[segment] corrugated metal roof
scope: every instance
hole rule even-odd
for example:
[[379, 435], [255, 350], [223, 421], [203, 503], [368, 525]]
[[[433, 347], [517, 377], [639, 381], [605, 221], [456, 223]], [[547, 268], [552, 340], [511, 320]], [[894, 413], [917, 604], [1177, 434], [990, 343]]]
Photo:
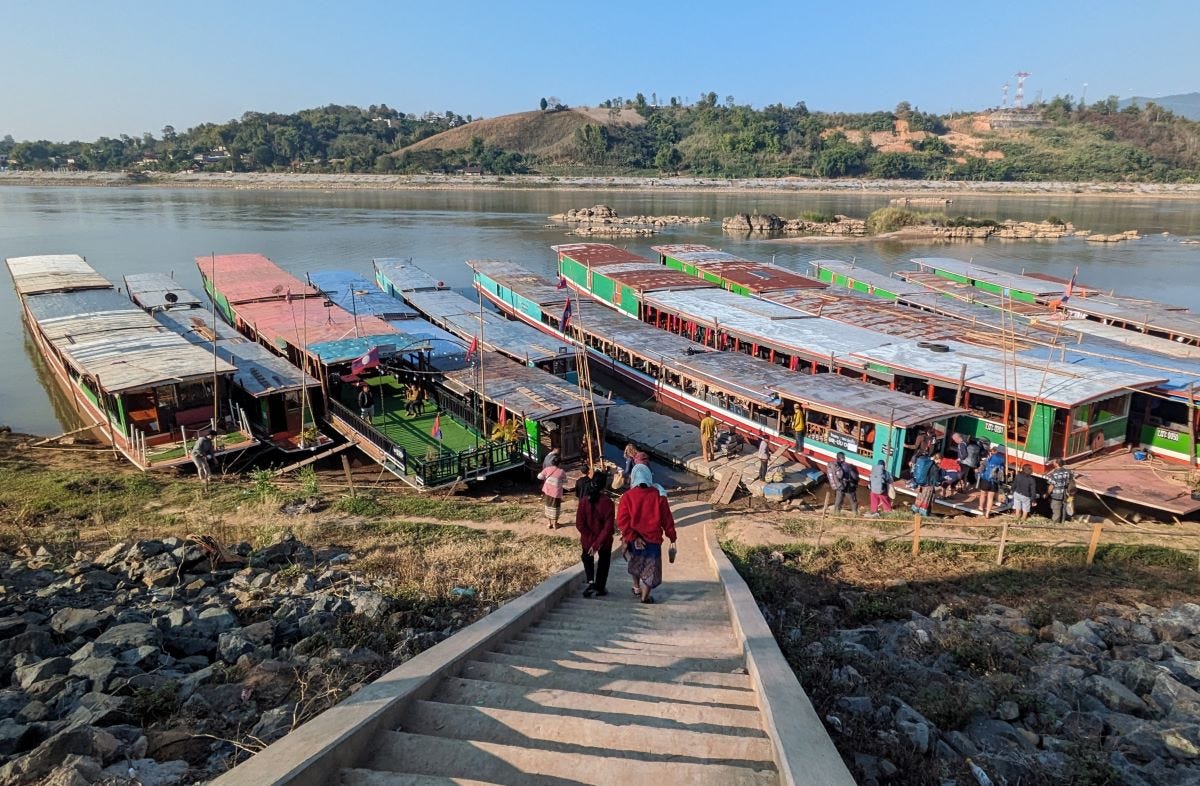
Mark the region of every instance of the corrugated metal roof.
[[[1132, 351], [1127, 355], [1115, 355], [1107, 348], [1102, 356], [1086, 350], [1091, 346], [1085, 342], [1080, 349], [1049, 347], [1033, 347], [1019, 353], [1021, 358], [1040, 366], [1043, 361], [1050, 360], [1060, 364], [1077, 367], [1078, 373], [1089, 374], [1096, 368], [1123, 374], [1142, 375], [1162, 375], [1166, 377], [1166, 381], [1156, 386], [1162, 390], [1184, 395], [1191, 385], [1200, 382], [1200, 363], [1160, 358], [1149, 354]], [[1175, 368], [1163, 367], [1164, 363], [1181, 366]]]
[[527, 269], [509, 261], [489, 260], [471, 260], [466, 263], [479, 273], [502, 285], [514, 290], [519, 289], [522, 297], [547, 309], [552, 306], [557, 306], [560, 311], [569, 297], [573, 295], [567, 287], [559, 288], [556, 284], [536, 275]]
[[883, 289], [894, 294], [916, 294], [925, 292], [924, 287], [859, 266], [852, 262], [848, 263], [840, 260], [813, 260], [808, 263], [810, 272], [814, 277], [819, 277], [819, 271], [824, 269], [866, 284], [870, 287]]
[[603, 275], [639, 293], [645, 293], [663, 290], [710, 290], [719, 291], [711, 284], [695, 277], [658, 265], [654, 265], [649, 269], [619, 270], [614, 266], [596, 269], [593, 273]]
[[206, 376], [216, 373], [224, 375], [234, 371], [234, 367], [225, 361], [214, 362], [211, 355], [160, 324], [112, 289], [36, 295], [27, 298], [31, 314], [46, 337], [76, 369], [86, 375], [98, 378], [105, 389], [116, 392]]
[[284, 270], [262, 254], [232, 254], [196, 258], [197, 267], [204, 278], [215, 284], [216, 290], [232, 305], [244, 303], [288, 299], [289, 293], [293, 299], [319, 296], [314, 288]]
[[1051, 329], [1061, 325], [1063, 330], [1083, 334], [1102, 341], [1101, 345], [1107, 347], [1113, 343], [1143, 351], [1142, 355], [1149, 356], [1156, 354], [1186, 360], [1200, 360], [1200, 347], [1193, 345], [1142, 333], [1088, 319], [1069, 319], [1063, 320], [1050, 319], [1043, 321], [1039, 320], [1037, 324], [1042, 324]]
[[916, 372], [916, 376], [939, 380], [946, 384], [957, 385], [962, 365], [966, 365], [966, 384], [970, 388], [1001, 393], [1015, 393], [1025, 399], [1035, 399], [1063, 406], [1072, 406], [1119, 393], [1129, 389], [1147, 389], [1167, 380], [1164, 375], [1134, 374], [1108, 371], [1093, 367], [1084, 369], [1060, 363], [1024, 362], [1015, 365], [1011, 359], [992, 349], [955, 342], [938, 342], [950, 348], [944, 353], [922, 347], [916, 342], [901, 342], [854, 351], [853, 356], [900, 371]]
[[[375, 316], [359, 316], [356, 320], [351, 314], [336, 306], [325, 307], [323, 299], [304, 298], [290, 301], [245, 302], [235, 306], [236, 316], [249, 325], [267, 341], [282, 349], [286, 345], [311, 348], [315, 345], [347, 339], [381, 337], [376, 343], [394, 342], [399, 332], [388, 323]], [[325, 355], [321, 356], [327, 362], [337, 362]], [[357, 355], [349, 354], [338, 359], [348, 359]]]
[[1028, 276], [992, 269], [958, 260], [945, 258], [913, 258], [913, 262], [923, 269], [936, 271], [941, 270], [969, 278], [983, 281], [1012, 290], [1048, 297], [1060, 297], [1065, 289], [1065, 285]]
[[[124, 276], [125, 288], [131, 299], [139, 306], [145, 309], [190, 308], [202, 305], [203, 301], [168, 275], [160, 273], [143, 273]], [[174, 299], [169, 298], [168, 295], [172, 295]]]
[[570, 244], [553, 245], [552, 249], [557, 252], [560, 258], [565, 256], [587, 267], [595, 267], [632, 262], [647, 263], [651, 261], [611, 244], [597, 243], [574, 243]]
[[406, 292], [441, 289], [446, 287], [445, 282], [432, 276], [412, 263], [412, 261], [392, 258], [373, 259], [374, 270], [388, 281], [397, 292]]
[[765, 317], [768, 301], [756, 301], [750, 310], [746, 305], [748, 299], [719, 289], [710, 289], [702, 291], [657, 292], [647, 296], [645, 302], [703, 325], [734, 331], [759, 343], [802, 353], [812, 357], [846, 356], [859, 350], [888, 343], [893, 339], [879, 333], [819, 317], [796, 318], [798, 312], [785, 306], [769, 304], [778, 309], [779, 318]]
[[[531, 419], [540, 420], [578, 413], [582, 411], [586, 400], [581, 395], [576, 387], [544, 371], [523, 365], [497, 353], [484, 352], [484, 397], [491, 402], [500, 404], [510, 411]], [[446, 374], [447, 383], [458, 386], [460, 390], [477, 390], [479, 383], [479, 368], [471, 367]], [[612, 404], [603, 400], [597, 400], [594, 407], [601, 409]]]
[[308, 273], [308, 280], [324, 293], [327, 298], [343, 309], [352, 314], [377, 316], [387, 321], [409, 319], [417, 316], [417, 312], [402, 301], [392, 297], [381, 291], [375, 283], [364, 276], [355, 272], [346, 270], [328, 270]]
[[794, 288], [807, 288], [820, 289], [826, 287], [825, 283], [808, 277], [774, 264], [753, 261], [700, 244], [675, 244], [669, 245], [652, 246], [653, 251], [720, 276], [733, 283], [746, 287], [754, 292], [762, 292]]
[[1087, 297], [1072, 297], [1064, 307], [1067, 312], [1078, 312], [1102, 319], [1127, 323], [1147, 329], [1200, 340], [1200, 317], [1179, 307], [1138, 299], [1099, 295]]
[[7, 258], [6, 262], [18, 293], [24, 295], [61, 291], [111, 288], [111, 283], [96, 272], [81, 256], [73, 255], [43, 255]]
[[455, 335], [421, 318], [390, 322], [392, 326], [403, 332], [413, 342], [419, 342], [427, 353], [434, 368], [444, 372], [458, 369], [467, 366], [466, 349]]

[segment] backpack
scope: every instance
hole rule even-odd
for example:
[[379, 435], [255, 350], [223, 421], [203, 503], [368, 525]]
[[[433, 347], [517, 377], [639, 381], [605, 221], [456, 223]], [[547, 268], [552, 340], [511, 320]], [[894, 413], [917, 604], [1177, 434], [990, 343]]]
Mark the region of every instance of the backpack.
[[923, 455], [918, 457], [914, 463], [913, 474], [913, 481], [918, 486], [924, 486], [928, 484], [930, 471], [933, 466], [932, 458], [928, 456]]
[[960, 463], [966, 463], [969, 455], [969, 445], [965, 442], [960, 442], [957, 446], [957, 458]]
[[856, 489], [859, 481], [859, 476], [857, 468], [847, 463], [843, 465], [842, 478], [842, 489], [845, 491], [852, 491]]
[[982, 447], [976, 442], [972, 442], [967, 445], [967, 462], [969, 466], [978, 467], [982, 454]]
[[994, 482], [999, 482], [1003, 481], [1005, 472], [1005, 465], [1001, 463], [993, 464], [988, 473], [987, 480]]

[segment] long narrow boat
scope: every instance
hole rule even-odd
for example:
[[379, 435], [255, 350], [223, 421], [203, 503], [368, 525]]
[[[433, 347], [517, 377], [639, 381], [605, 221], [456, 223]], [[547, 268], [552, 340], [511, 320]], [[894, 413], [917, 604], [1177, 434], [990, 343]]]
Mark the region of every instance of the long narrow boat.
[[802, 451], [821, 466], [841, 451], [865, 473], [879, 459], [898, 477], [910, 459], [916, 430], [929, 427], [944, 433], [952, 419], [965, 411], [939, 402], [923, 400], [833, 374], [787, 375], [769, 361], [728, 355], [581, 300], [574, 303], [564, 331], [563, 314], [571, 293], [510, 262], [474, 261], [474, 285], [488, 301], [505, 313], [563, 341], [581, 341], [597, 368], [650, 392], [663, 405], [695, 421], [708, 412], [749, 438], [766, 437], [777, 449], [794, 447], [795, 435], [790, 428], [790, 416], [797, 406], [804, 407], [807, 417]]
[[154, 319], [192, 344], [207, 349], [234, 366], [236, 370], [231, 379], [230, 398], [244, 414], [249, 427], [262, 442], [286, 453], [317, 449], [332, 444], [333, 440], [319, 431], [311, 402], [320, 399], [320, 383], [266, 348], [240, 334], [226, 323], [214, 318], [201, 299], [167, 275], [159, 273], [130, 274], [124, 277], [126, 293], [134, 303], [151, 315]]
[[189, 448], [199, 434], [216, 429], [214, 444], [218, 456], [228, 455], [259, 444], [246, 428], [239, 407], [228, 398], [228, 385], [235, 368], [170, 331], [116, 292], [112, 285], [76, 254], [10, 258], [6, 260], [22, 305], [23, 316], [35, 343], [58, 383], [92, 431], [143, 471], [190, 464]]
[[[1190, 345], [1077, 319], [1058, 321], [1040, 319], [1038, 310], [1050, 315], [1062, 313], [1048, 304], [1034, 302], [1048, 291], [1061, 295], [1065, 280], [1046, 290], [1048, 278], [1007, 274], [991, 282], [989, 291], [920, 271], [891, 278], [848, 262], [822, 260], [810, 263], [810, 276], [830, 286], [826, 291], [766, 289], [757, 297], [851, 324], [861, 324], [895, 335], [912, 335], [905, 326], [917, 313], [930, 328], [917, 334], [950, 347], [953, 340], [1002, 349], [999, 359], [1010, 369], [1011, 393], [1019, 400], [1023, 392], [1017, 381], [1041, 370], [1038, 396], [1047, 391], [1049, 363], [1055, 362], [1054, 372], [1090, 376], [1106, 372], [1145, 377], [1166, 377], [1165, 381], [1130, 393], [1124, 440], [1115, 432], [1120, 420], [1095, 428], [1107, 418], [1097, 405], [1072, 412], [1062, 432], [1074, 432], [1051, 457], [1064, 459], [1081, 473], [1080, 486], [1097, 494], [1183, 516], [1200, 508], [1183, 478], [1167, 470], [1149, 475], [1146, 464], [1139, 465], [1121, 445], [1141, 446], [1166, 461], [1196, 464], [1196, 428], [1188, 413], [1196, 413], [1196, 384], [1200, 376], [1200, 352]], [[697, 273], [720, 254], [699, 246], [655, 246], [664, 265], [686, 271], [693, 259]], [[1023, 301], [1001, 296], [1003, 286], [1025, 286]], [[715, 283], [733, 291], [726, 280], [708, 273]], [[823, 300], [841, 298], [831, 306]], [[1104, 431], [1103, 442], [1095, 432]]]
[[[394, 476], [417, 488], [435, 488], [508, 470], [524, 464], [516, 440], [493, 443], [453, 414], [452, 396], [432, 382], [428, 387], [436, 406], [415, 413], [406, 409], [404, 381], [431, 380], [442, 371], [432, 366], [430, 341], [400, 330], [374, 314], [355, 314], [333, 303], [320, 289], [287, 273], [269, 259], [254, 253], [197, 258], [197, 265], [220, 314], [239, 331], [321, 380], [325, 396], [317, 414], [328, 424]], [[374, 405], [365, 417], [356, 401], [360, 384], [369, 385]]]
[[[529, 439], [527, 450], [531, 458], [541, 459], [550, 448], [557, 449], [564, 462], [587, 458], [588, 411], [603, 410], [610, 402], [596, 400], [578, 387], [576, 360], [569, 341], [549, 340], [547, 334], [519, 321], [505, 319], [477, 303], [435, 281], [428, 273], [410, 262], [399, 263], [394, 260], [376, 260], [376, 281], [383, 291], [404, 302], [439, 327], [448, 330], [468, 345], [476, 343], [485, 355], [482, 394], [492, 415], [489, 422], [496, 424], [502, 411], [506, 417], [524, 423]], [[480, 387], [475, 370], [447, 373], [447, 384], [463, 393]], [[470, 420], [470, 412], [462, 415]]]

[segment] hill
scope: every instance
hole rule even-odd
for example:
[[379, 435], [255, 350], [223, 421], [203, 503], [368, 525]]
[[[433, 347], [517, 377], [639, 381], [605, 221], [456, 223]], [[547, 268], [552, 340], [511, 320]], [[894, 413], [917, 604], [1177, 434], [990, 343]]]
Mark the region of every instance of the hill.
[[557, 158], [568, 154], [570, 148], [575, 142], [575, 132], [587, 125], [618, 126], [623, 124], [640, 125], [646, 121], [640, 114], [630, 109], [611, 110], [605, 109], [568, 109], [559, 111], [531, 111], [478, 120], [441, 132], [398, 150], [397, 154], [437, 150], [448, 151], [469, 149], [476, 138], [480, 139], [485, 147], [511, 151], [527, 156]]
[[1178, 94], [1153, 98], [1143, 97], [1133, 97], [1119, 100], [1119, 106], [1123, 108], [1133, 105], [1144, 107], [1149, 103], [1153, 103], [1172, 112], [1177, 115], [1195, 121], [1200, 121], [1200, 91], [1183, 94]]

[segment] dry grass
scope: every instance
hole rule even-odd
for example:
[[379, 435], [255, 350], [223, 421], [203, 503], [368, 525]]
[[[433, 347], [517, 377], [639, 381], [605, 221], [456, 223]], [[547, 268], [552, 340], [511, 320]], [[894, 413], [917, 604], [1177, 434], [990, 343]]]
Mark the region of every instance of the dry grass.
[[575, 141], [574, 132], [585, 125], [640, 124], [645, 120], [633, 110], [621, 110], [613, 121], [607, 109], [591, 110], [570, 109], [558, 112], [531, 111], [475, 121], [440, 133], [417, 142], [397, 151], [397, 155], [409, 151], [466, 149], [474, 137], [480, 137], [485, 145], [527, 154], [551, 156], [561, 153]]

